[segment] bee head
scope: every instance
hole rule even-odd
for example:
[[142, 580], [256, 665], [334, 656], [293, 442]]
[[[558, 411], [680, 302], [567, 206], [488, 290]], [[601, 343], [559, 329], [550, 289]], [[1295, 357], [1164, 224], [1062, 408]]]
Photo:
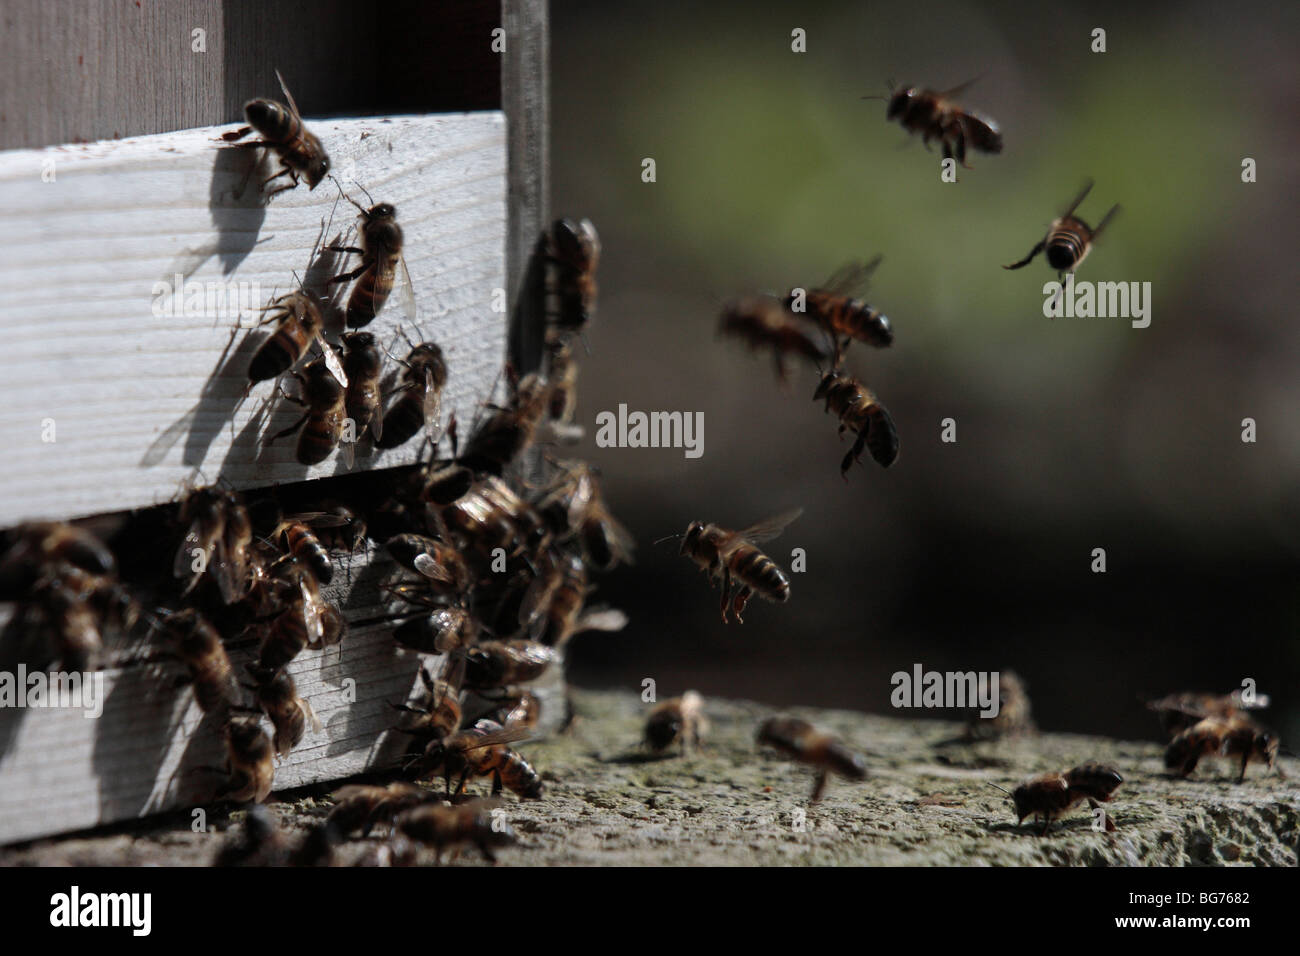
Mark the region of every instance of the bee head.
[[329, 157], [322, 152], [320, 156], [309, 165], [305, 173], [305, 177], [310, 189], [314, 189], [326, 176], [331, 168]]
[[364, 349], [372, 347], [375, 341], [373, 334], [368, 332], [358, 332], [354, 331], [345, 333], [341, 336], [343, 343], [350, 349]]
[[1034, 813], [1034, 809], [1032, 805], [1031, 791], [1029, 785], [1019, 785], [1011, 794], [1012, 799], [1018, 820], [1022, 822], [1026, 818]]
[[684, 536], [679, 550], [679, 554], [686, 555], [697, 546], [704, 529], [704, 523], [699, 521], [694, 521], [688, 527]]
[[888, 102], [887, 113], [887, 119], [894, 119], [898, 117], [906, 110], [916, 93], [915, 87], [907, 87], [896, 91], [891, 96]]
[[842, 374], [838, 369], [832, 369], [824, 374], [813, 396], [813, 401], [817, 401], [826, 397], [830, 389], [840, 378]]
[[873, 344], [879, 347], [883, 347], [891, 345], [894, 339], [894, 335], [891, 323], [887, 316], [880, 314], [877, 318], [877, 322], [874, 331]]
[[380, 203], [371, 207], [365, 214], [366, 218], [371, 221], [385, 219], [395, 219], [396, 215], [395, 208], [392, 204], [386, 203]]

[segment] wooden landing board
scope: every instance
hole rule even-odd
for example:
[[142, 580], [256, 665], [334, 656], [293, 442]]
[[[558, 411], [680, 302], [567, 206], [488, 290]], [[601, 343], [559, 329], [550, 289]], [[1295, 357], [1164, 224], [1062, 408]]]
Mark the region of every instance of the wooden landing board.
[[[36, 518], [66, 519], [172, 501], [184, 480], [225, 478], [241, 489], [344, 472], [340, 452], [310, 469], [295, 462], [292, 437], [266, 447], [263, 438], [298, 419], [298, 408], [275, 398], [275, 384], [263, 381], [242, 403], [249, 359], [268, 332], [247, 332], [254, 310], [296, 286], [295, 275], [319, 283], [345, 268], [343, 256], [310, 254], [327, 224], [327, 241], [345, 237], [357, 214], [328, 179], [311, 192], [304, 185], [264, 201], [256, 182], [275, 168], [269, 158], [244, 186], [258, 151], [231, 148], [217, 141], [226, 125], [123, 140], [0, 153], [0, 287], [8, 290], [0, 299], [0, 444], [7, 456], [0, 478], [0, 527]], [[507, 216], [506, 125], [500, 111], [381, 119], [308, 121], [329, 152], [336, 177], [357, 200], [392, 202], [403, 230], [417, 316], [403, 315], [397, 290], [369, 329], [399, 358], [408, 350], [397, 328], [442, 346], [450, 371], [442, 418], [455, 411], [463, 434], [500, 379], [506, 333], [505, 272]], [[358, 469], [412, 463], [421, 448], [415, 443], [357, 460]], [[184, 277], [179, 315], [167, 310], [176, 275]], [[326, 321], [333, 339], [343, 324], [339, 314]], [[401, 367], [387, 360], [390, 386]]]

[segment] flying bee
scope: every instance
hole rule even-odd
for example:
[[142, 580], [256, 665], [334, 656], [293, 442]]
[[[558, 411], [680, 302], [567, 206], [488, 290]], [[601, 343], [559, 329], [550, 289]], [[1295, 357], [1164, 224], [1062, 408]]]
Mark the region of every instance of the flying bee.
[[1147, 702], [1147, 708], [1157, 713], [1166, 732], [1173, 736], [1209, 717], [1230, 718], [1243, 710], [1268, 708], [1269, 695], [1256, 695], [1250, 703], [1244, 702], [1240, 689], [1226, 695], [1187, 692], [1171, 694], [1159, 699]]
[[235, 718], [226, 725], [227, 760], [228, 780], [216, 796], [238, 802], [252, 801], [262, 804], [271, 790], [274, 776], [274, 750], [271, 740], [255, 718]]
[[277, 377], [288, 371], [302, 359], [316, 342], [321, 343], [323, 359], [340, 382], [346, 384], [347, 380], [342, 364], [333, 348], [325, 344], [323, 316], [316, 298], [310, 292], [300, 289], [273, 300], [263, 311], [269, 314], [257, 324], [278, 323], [275, 332], [258, 347], [250, 362], [248, 374], [250, 385]]
[[332, 795], [336, 803], [326, 818], [334, 823], [340, 834], [349, 835], [359, 830], [362, 838], [367, 837], [376, 824], [392, 824], [395, 818], [406, 811], [432, 800], [434, 796], [429, 790], [410, 783], [398, 781], [385, 786], [357, 784], [345, 786]]
[[250, 663], [248, 669], [255, 682], [254, 693], [255, 699], [274, 727], [274, 747], [277, 755], [283, 759], [305, 736], [307, 725], [311, 726], [313, 733], [320, 733], [322, 726], [309, 702], [299, 696], [294, 679], [283, 669], [269, 670]]
[[891, 322], [882, 312], [861, 299], [852, 297], [851, 292], [862, 287], [883, 259], [880, 254], [868, 263], [850, 262], [828, 279], [825, 286], [805, 291], [793, 290], [782, 300], [783, 307], [795, 314], [803, 315], [825, 331], [834, 343], [834, 366], [838, 367], [845, 349], [855, 340], [864, 342], [876, 348], [888, 347], [893, 343], [894, 335]]
[[345, 406], [348, 417], [352, 420], [357, 441], [369, 430], [374, 441], [378, 442], [382, 436], [384, 419], [380, 383], [383, 367], [382, 356], [373, 334], [368, 332], [349, 332], [341, 336], [345, 351], [342, 363], [347, 383]]
[[806, 721], [791, 717], [771, 717], [762, 723], [757, 736], [758, 742], [772, 747], [795, 760], [809, 764], [818, 769], [818, 776], [809, 803], [816, 803], [822, 795], [831, 772], [855, 782], [865, 779], [867, 772], [864, 759], [830, 734], [818, 730]]
[[1086, 257], [1095, 241], [1120, 208], [1118, 204], [1112, 206], [1095, 229], [1073, 214], [1075, 210], [1089, 193], [1094, 183], [1089, 179], [1082, 190], [1062, 215], [1053, 221], [1045, 237], [1037, 243], [1026, 257], [1015, 263], [1003, 267], [1007, 269], [1018, 269], [1028, 264], [1041, 252], [1045, 250], [1048, 264], [1058, 272], [1058, 278], [1063, 280], [1066, 273], [1074, 273]]
[[466, 845], [474, 845], [491, 864], [497, 862], [493, 850], [518, 843], [516, 832], [505, 821], [494, 818], [490, 809], [496, 805], [493, 801], [476, 800], [456, 806], [436, 804], [426, 804], [407, 811], [397, 818], [396, 828], [407, 837], [432, 847], [435, 852], [435, 862], [440, 865], [445, 850]]
[[60, 669], [81, 672], [99, 669], [104, 652], [103, 617], [90, 600], [100, 585], [99, 579], [69, 565], [54, 568], [35, 583], [30, 593], [30, 599], [44, 619], [53, 642]]
[[412, 347], [404, 363], [403, 383], [399, 390], [400, 397], [383, 418], [382, 437], [376, 439], [376, 447], [385, 449], [401, 446], [423, 428], [428, 428], [431, 442], [436, 442], [441, 424], [441, 397], [448, 378], [448, 372], [442, 351], [436, 344], [425, 342]]
[[20, 600], [26, 596], [39, 578], [43, 576], [51, 564], [62, 563], [94, 575], [112, 575], [117, 568], [113, 554], [99, 539], [89, 532], [61, 522], [34, 522], [21, 525], [5, 535], [6, 545], [0, 556], [0, 600]]
[[512, 395], [511, 406], [507, 408], [497, 408], [471, 436], [460, 463], [478, 472], [499, 475], [526, 448], [531, 444], [548, 410], [551, 388], [548, 382], [535, 373], [531, 373], [516, 382], [511, 372]]
[[751, 351], [770, 348], [778, 380], [783, 384], [788, 380], [787, 356], [804, 357], [816, 365], [830, 358], [827, 349], [807, 334], [797, 321], [795, 315], [776, 297], [768, 295], [750, 295], [731, 300], [724, 304], [720, 318], [719, 333], [740, 339], [748, 345]]
[[708, 725], [703, 714], [703, 698], [696, 691], [688, 691], [681, 696], [664, 701], [652, 709], [646, 720], [644, 735], [644, 744], [655, 753], [663, 752], [675, 743], [680, 743], [682, 755], [699, 748], [702, 736], [707, 732]]
[[536, 679], [553, 663], [557, 655], [553, 649], [542, 644], [526, 640], [492, 640], [479, 643], [465, 651], [464, 686], [472, 689], [500, 687], [507, 684], [524, 683]]
[[859, 436], [841, 462], [842, 477], [846, 480], [848, 472], [854, 462], [859, 461], [864, 447], [869, 450], [874, 460], [887, 469], [897, 458], [899, 441], [892, 417], [873, 392], [857, 379], [838, 369], [833, 369], [824, 375], [813, 397], [814, 401], [825, 400], [825, 411], [834, 411], [840, 421], [839, 434], [849, 429]]
[[306, 180], [310, 191], [314, 189], [330, 170], [330, 160], [319, 139], [307, 129], [283, 78], [277, 69], [276, 76], [288, 102], [288, 106], [269, 99], [254, 99], [247, 102], [244, 108], [246, 118], [249, 125], [222, 135], [222, 139], [231, 142], [241, 140], [254, 130], [262, 136], [261, 140], [235, 144], [247, 148], [271, 148], [278, 155], [281, 165], [280, 170], [262, 183], [262, 188], [280, 176], [289, 175], [291, 182], [277, 188], [267, 195], [267, 199], [281, 191], [296, 187], [300, 176]]
[[[343, 435], [347, 417], [345, 388], [323, 360], [316, 360], [308, 365], [304, 374], [295, 373], [304, 397], [300, 399], [282, 393], [286, 399], [305, 408], [305, 412], [297, 422], [272, 436], [267, 444], [301, 429], [296, 448], [296, 459], [302, 465], [315, 465], [325, 460], [338, 445]], [[350, 467], [353, 447], [347, 443], [344, 448]]]
[[[1053, 821], [1085, 799], [1094, 811], [1103, 802], [1110, 802], [1113, 793], [1124, 780], [1114, 768], [1094, 762], [1089, 762], [1065, 771], [1042, 774], [1027, 780], [1010, 793], [1019, 823], [1031, 816], [1041, 819], [1045, 822], [1040, 836], [1046, 835]], [[1106, 831], [1115, 831], [1115, 825], [1106, 814]]]
[[536, 509], [548, 522], [555, 533], [562, 536], [572, 533], [576, 534], [590, 563], [600, 570], [610, 570], [621, 562], [630, 563], [634, 542], [631, 535], [611, 514], [605, 504], [595, 470], [584, 461], [559, 462], [559, 473], [549, 490], [538, 500]]
[[1209, 716], [1180, 732], [1167, 746], [1164, 759], [1166, 768], [1185, 778], [1195, 770], [1200, 759], [1207, 756], [1240, 757], [1241, 761], [1238, 783], [1243, 782], [1248, 765], [1252, 758], [1262, 759], [1270, 770], [1276, 768], [1280, 776], [1285, 777], [1276, 761], [1280, 746], [1278, 738], [1261, 727], [1246, 714], [1236, 713], [1229, 717]]
[[[765, 520], [740, 531], [731, 531], [714, 524], [695, 521], [688, 526], [683, 536], [679, 553], [688, 557], [709, 575], [711, 584], [721, 578], [722, 584], [721, 610], [723, 623], [727, 622], [729, 609], [735, 615], [737, 622], [743, 623], [742, 613], [750, 596], [755, 593], [768, 600], [783, 603], [789, 600], [791, 588], [789, 580], [781, 568], [758, 548], [757, 544], [775, 538], [803, 512], [801, 508]], [[732, 596], [733, 578], [736, 591]]]
[[251, 588], [253, 578], [251, 552], [254, 536], [250, 516], [240, 497], [234, 492], [212, 487], [196, 489], [187, 496], [180, 507], [179, 522], [188, 529], [173, 562], [173, 573], [178, 578], [189, 576], [190, 580], [183, 593], [188, 595], [205, 573], [210, 574], [216, 583], [224, 603], [231, 604], [245, 597]]
[[457, 595], [467, 591], [471, 583], [470, 570], [459, 550], [449, 543], [428, 536], [411, 533], [404, 533], [393, 537], [385, 542], [385, 548], [402, 566], [419, 574], [428, 581], [436, 593], [447, 595]]
[[536, 694], [522, 687], [512, 685], [501, 688], [499, 693], [488, 698], [500, 704], [496, 712], [500, 714], [499, 722], [506, 727], [519, 727], [531, 730], [536, 727], [540, 719], [542, 708], [542, 701]]
[[161, 623], [174, 648], [174, 652], [188, 670], [187, 682], [193, 685], [195, 699], [204, 713], [218, 715], [223, 719], [228, 712], [239, 704], [239, 694], [232, 666], [220, 634], [196, 609], [186, 609], [165, 615]]
[[370, 323], [384, 306], [393, 290], [399, 267], [403, 275], [401, 307], [409, 318], [415, 319], [414, 289], [402, 254], [404, 242], [403, 232], [396, 220], [395, 206], [387, 203], [376, 204], [367, 209], [345, 194], [345, 198], [359, 210], [361, 221], [359, 232], [360, 247], [348, 246], [330, 246], [330, 251], [360, 254], [361, 262], [358, 268], [331, 278], [331, 284], [357, 279], [346, 308], [346, 323], [349, 328], [364, 327]]
[[580, 332], [589, 324], [595, 313], [597, 290], [595, 275], [599, 261], [601, 246], [595, 227], [589, 219], [580, 220], [562, 219], [555, 221], [547, 232], [546, 251], [550, 266], [550, 291], [556, 303], [551, 317], [555, 328], [564, 333]]
[[888, 98], [887, 119], [896, 120], [910, 133], [921, 133], [928, 150], [930, 139], [938, 139], [942, 145], [944, 159], [955, 157], [964, 166], [970, 168], [965, 161], [967, 144], [981, 152], [996, 154], [1002, 152], [1003, 144], [1001, 132], [993, 120], [980, 114], [957, 107], [951, 100], [975, 81], [971, 80], [947, 91], [939, 92], [927, 89], [918, 90], [914, 87], [906, 87], [896, 91]]

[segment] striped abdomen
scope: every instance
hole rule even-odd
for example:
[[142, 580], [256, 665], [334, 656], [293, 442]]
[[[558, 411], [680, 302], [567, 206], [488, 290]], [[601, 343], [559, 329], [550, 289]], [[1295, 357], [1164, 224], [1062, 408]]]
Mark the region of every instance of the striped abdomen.
[[276, 618], [262, 642], [259, 651], [259, 667], [270, 670], [276, 670], [293, 660], [308, 643], [307, 625], [301, 606], [295, 603]]
[[532, 798], [539, 798], [542, 790], [542, 782], [539, 774], [521, 754], [506, 746], [493, 746], [474, 753], [471, 757], [475, 776], [485, 776], [496, 774], [503, 786], [521, 797]]
[[892, 327], [887, 317], [863, 300], [814, 291], [808, 294], [809, 311], [834, 333], [868, 343], [876, 347], [885, 347], [891, 344], [893, 339]]
[[375, 443], [377, 448], [391, 448], [400, 446], [419, 432], [426, 425], [424, 395], [426, 386], [419, 384], [408, 384], [403, 388], [401, 396], [384, 417], [381, 438]]
[[300, 522], [292, 522], [285, 529], [285, 537], [289, 552], [308, 567], [321, 584], [329, 584], [332, 578], [333, 567], [329, 554], [316, 535], [308, 526]]
[[790, 582], [780, 567], [755, 546], [747, 543], [741, 543], [728, 558], [728, 565], [733, 575], [755, 592], [768, 599], [779, 602], [788, 601], [790, 594]]
[[346, 315], [347, 325], [352, 328], [364, 326], [371, 322], [384, 305], [392, 289], [396, 272], [396, 257], [386, 257], [381, 267], [380, 262], [376, 259], [360, 276], [349, 299]]
[[277, 377], [286, 371], [302, 357], [314, 337], [314, 331], [310, 330], [296, 317], [290, 316], [280, 326], [270, 339], [262, 344], [252, 358], [249, 368], [249, 377], [252, 382], [258, 382]]
[[1059, 272], [1069, 271], [1077, 267], [1088, 253], [1092, 230], [1080, 220], [1070, 218], [1061, 223], [1049, 235], [1045, 246], [1046, 257], [1050, 265]]
[[317, 464], [325, 460], [337, 445], [343, 432], [346, 415], [341, 389], [340, 395], [333, 405], [322, 411], [313, 410], [306, 422], [299, 437], [297, 449], [297, 460], [302, 464], [308, 465]]

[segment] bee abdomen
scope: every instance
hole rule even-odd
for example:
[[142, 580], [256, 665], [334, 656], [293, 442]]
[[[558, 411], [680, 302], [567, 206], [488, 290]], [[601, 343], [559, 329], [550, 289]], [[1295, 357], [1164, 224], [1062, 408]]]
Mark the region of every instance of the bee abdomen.
[[264, 381], [278, 376], [290, 368], [299, 356], [296, 350], [289, 348], [285, 341], [285, 337], [278, 333], [260, 347], [251, 360], [249, 368], [249, 377], [252, 382]]
[[250, 125], [268, 140], [281, 144], [289, 142], [299, 135], [301, 128], [301, 122], [292, 112], [273, 100], [256, 99], [249, 102], [245, 108], [245, 114]]
[[384, 420], [382, 436], [376, 443], [377, 448], [390, 448], [402, 445], [417, 433], [425, 424], [423, 406], [419, 398], [406, 394], [389, 411]]
[[1054, 232], [1047, 243], [1046, 252], [1047, 259], [1051, 265], [1059, 270], [1068, 268], [1076, 264], [1083, 256], [1087, 243], [1087, 239], [1075, 230], [1066, 228]]
[[788, 600], [791, 588], [788, 578], [777, 564], [756, 548], [745, 548], [732, 563], [732, 572], [738, 578], [757, 592], [773, 601], [784, 602]]

